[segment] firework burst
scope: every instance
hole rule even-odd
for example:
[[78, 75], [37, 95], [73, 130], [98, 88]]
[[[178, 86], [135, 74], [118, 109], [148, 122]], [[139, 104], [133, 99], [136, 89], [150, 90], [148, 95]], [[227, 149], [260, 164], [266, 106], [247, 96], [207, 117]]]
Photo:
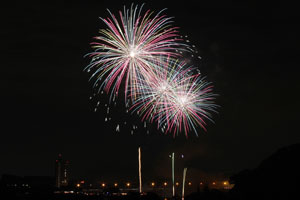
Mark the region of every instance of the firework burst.
[[[199, 126], [206, 131], [206, 120], [212, 121], [212, 113], [216, 111], [217, 106], [214, 102], [213, 86], [197, 73], [193, 73], [198, 70], [191, 67], [181, 60], [189, 61], [194, 55], [189, 58], [183, 52], [198, 53], [194, 45], [190, 46], [183, 42], [183, 37], [178, 34], [178, 27], [172, 27], [173, 19], [162, 14], [163, 10], [155, 14], [149, 10], [144, 13], [142, 11], [143, 5], [139, 7], [132, 4], [129, 10], [124, 7], [123, 12], [119, 11], [119, 19], [108, 10], [110, 17], [101, 19], [108, 27], [99, 31], [100, 35], [94, 38], [96, 41], [91, 44], [94, 51], [86, 55], [91, 56], [91, 60], [85, 70], [91, 73], [91, 79], [95, 81], [94, 86], [98, 91], [110, 93], [110, 100], [115, 101], [115, 97], [118, 96], [122, 84], [124, 84], [125, 103], [126, 107], [131, 106], [130, 110], [141, 116], [144, 123], [149, 122], [156, 122], [159, 129], [166, 133], [172, 132], [174, 136], [183, 131], [188, 138], [188, 132], [194, 131], [198, 137], [197, 128]], [[118, 125], [115, 131], [120, 131], [120, 126]], [[189, 41], [185, 35], [186, 42], [190, 42]], [[109, 106], [106, 113], [109, 114]]]
[[185, 51], [187, 46], [181, 42], [178, 36], [178, 28], [171, 26], [172, 22], [172, 18], [161, 15], [163, 10], [155, 15], [148, 10], [142, 15], [143, 4], [141, 7], [131, 5], [130, 9], [124, 8], [123, 12], [119, 11], [119, 20], [108, 10], [110, 14], [110, 18], [105, 19], [101, 18], [108, 27], [99, 31], [100, 35], [94, 38], [98, 41], [92, 43], [92, 48], [95, 48], [94, 52], [88, 54], [92, 59], [90, 63], [86, 68], [87, 71], [94, 70], [90, 78], [95, 78], [95, 86], [97, 86], [99, 81], [102, 80], [99, 86], [99, 91], [103, 89], [107, 93], [111, 91], [111, 98], [113, 93], [117, 95], [121, 84], [125, 79], [125, 102], [129, 93], [133, 101], [136, 96], [135, 93], [139, 92], [139, 85], [136, 80], [142, 79], [146, 76], [149, 76], [157, 65], [154, 65], [157, 59], [164, 60], [160, 57], [176, 57], [180, 56], [177, 49]]
[[193, 130], [198, 137], [196, 127], [199, 126], [206, 130], [205, 126], [206, 124], [205, 120], [207, 119], [211, 121], [211, 112], [216, 112], [217, 105], [214, 104], [214, 99], [216, 95], [212, 93], [213, 87], [211, 83], [207, 82], [198, 74], [192, 74], [193, 68], [187, 67], [185, 63], [179, 62], [172, 60], [168, 60], [167, 65], [156, 69], [158, 70], [151, 76], [147, 76], [146, 79], [140, 79], [138, 82], [141, 92], [131, 108], [132, 111], [138, 113], [142, 116], [142, 120], [148, 120], [151, 122], [157, 122], [157, 127], [166, 133], [173, 132], [174, 136], [180, 132], [184, 131], [187, 138], [189, 131]]

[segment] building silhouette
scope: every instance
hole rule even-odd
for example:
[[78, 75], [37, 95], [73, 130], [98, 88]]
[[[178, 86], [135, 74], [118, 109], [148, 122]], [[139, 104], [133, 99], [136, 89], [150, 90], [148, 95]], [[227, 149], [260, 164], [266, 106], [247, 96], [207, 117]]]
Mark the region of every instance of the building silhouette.
[[69, 161], [67, 160], [63, 160], [62, 155], [63, 154], [59, 154], [57, 160], [56, 158], [55, 167], [55, 185], [58, 189], [59, 188], [63, 186], [68, 186], [69, 180]]

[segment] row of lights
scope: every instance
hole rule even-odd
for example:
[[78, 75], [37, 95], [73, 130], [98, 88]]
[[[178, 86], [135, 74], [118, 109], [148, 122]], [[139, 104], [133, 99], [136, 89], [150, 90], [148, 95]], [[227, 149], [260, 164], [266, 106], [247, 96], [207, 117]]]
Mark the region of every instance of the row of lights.
[[[101, 187], [106, 187], [106, 184], [105, 183], [101, 183]], [[126, 184], [127, 187], [130, 187], [131, 185], [128, 181]], [[114, 187], [117, 187], [118, 185], [118, 183], [114, 183]], [[78, 183], [76, 186], [79, 187], [82, 185]]]
[[[154, 188], [155, 184], [154, 181], [153, 183], [152, 181], [151, 186], [153, 186]], [[163, 185], [166, 186], [169, 184], [166, 182], [164, 182]], [[179, 186], [179, 183], [177, 182], [174, 184], [177, 186]], [[190, 182], [188, 182], [188, 185], [190, 186], [193, 184]]]
[[[228, 181], [224, 181], [221, 183], [225, 186], [228, 186], [229, 184], [229, 182]], [[216, 185], [216, 182], [212, 182], [212, 185]], [[202, 184], [204, 183], [199, 183]]]
[[[226, 181], [222, 182], [223, 185], [225, 186], [229, 185], [228, 181]], [[126, 184], [127, 187], [130, 187], [131, 185], [130, 181], [129, 183], [128, 181]], [[151, 186], [153, 187], [155, 186], [155, 182], [151, 182]], [[167, 186], [168, 184], [169, 183], [165, 182], [164, 181], [163, 186]], [[104, 183], [101, 184], [102, 187], [106, 187], [106, 184]], [[114, 183], [114, 187], [118, 187], [118, 183]], [[175, 185], [178, 186], [179, 186], [179, 182], [176, 182]], [[190, 182], [188, 182], [188, 185], [190, 186], [193, 184]], [[216, 182], [212, 182], [212, 185], [216, 185]], [[79, 183], [75, 186], [80, 187], [80, 184]], [[203, 182], [200, 182], [200, 185], [203, 185]], [[82, 180], [81, 183], [84, 183]]]

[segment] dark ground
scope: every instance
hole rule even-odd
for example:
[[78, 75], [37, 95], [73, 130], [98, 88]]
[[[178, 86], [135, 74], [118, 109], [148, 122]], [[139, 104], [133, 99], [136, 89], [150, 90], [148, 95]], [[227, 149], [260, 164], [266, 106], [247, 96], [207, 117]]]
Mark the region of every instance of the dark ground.
[[[266, 159], [256, 168], [252, 170], [245, 170], [231, 177], [231, 183], [235, 184], [234, 188], [227, 192], [207, 188], [188, 195], [184, 198], [187, 200], [242, 200], [265, 199], [265, 200], [278, 199], [283, 200], [298, 199], [294, 197], [299, 197], [300, 177], [300, 164], [299, 160], [300, 150], [300, 144], [295, 144], [280, 149]], [[4, 199], [29, 200], [30, 199], [68, 200], [100, 200], [104, 199], [109, 200], [133, 200], [137, 199], [142, 200], [162, 200], [163, 198], [154, 193], [149, 193], [140, 197], [138, 193], [130, 193], [126, 196], [110, 196], [109, 194], [97, 196], [72, 195], [65, 195], [53, 194], [54, 187], [48, 184], [42, 184], [34, 185], [30, 190], [12, 189], [6, 185], [17, 181], [3, 176], [0, 183], [0, 196]], [[41, 179], [39, 183], [48, 182], [44, 179]]]

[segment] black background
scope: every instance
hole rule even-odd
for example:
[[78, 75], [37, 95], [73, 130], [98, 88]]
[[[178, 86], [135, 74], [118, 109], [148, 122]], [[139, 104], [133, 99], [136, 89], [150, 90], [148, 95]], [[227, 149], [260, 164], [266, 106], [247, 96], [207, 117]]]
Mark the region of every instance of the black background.
[[[112, 121], [105, 123], [106, 109], [103, 105], [94, 113], [96, 101], [88, 99], [93, 93], [88, 73], [82, 71], [89, 61], [84, 55], [91, 52], [90, 44], [100, 28], [105, 28], [105, 24], [98, 17], [109, 17], [106, 7], [116, 14], [125, 5], [129, 7], [131, 2], [105, 1], [85, 1], [81, 3], [53, 3], [49, 4], [35, 3], [13, 3], [2, 6], [1, 29], [1, 80], [0, 85], [1, 113], [0, 174], [7, 173], [19, 175], [54, 175], [54, 162], [59, 152], [71, 163], [70, 168], [72, 177], [111, 180], [126, 179], [137, 180], [137, 147], [142, 145], [143, 155], [143, 170], [145, 178], [162, 177], [170, 177], [171, 162], [168, 156], [171, 152], [177, 153], [176, 170], [181, 177], [182, 166], [189, 166], [188, 176], [198, 180], [205, 177], [227, 176], [244, 169], [256, 167], [259, 162], [280, 147], [300, 141], [299, 132], [297, 128], [299, 105], [299, 63], [297, 59], [299, 44], [297, 13], [296, 7], [285, 3], [264, 5], [260, 4], [228, 1], [222, 3], [215, 1], [146, 1], [144, 10], [150, 9], [156, 12], [164, 8], [169, 8], [163, 13], [174, 17], [175, 25], [180, 27], [181, 35], [188, 35], [191, 42], [196, 45], [202, 58], [198, 63], [193, 63], [215, 86], [215, 91], [219, 96], [216, 101], [220, 107], [214, 117], [215, 124], [208, 122], [207, 133], [199, 129], [199, 138], [195, 137], [193, 132], [187, 140], [182, 134], [174, 139], [171, 135], [164, 135], [152, 128], [149, 136], [144, 129], [139, 129], [131, 136], [130, 130], [122, 127], [120, 133], [115, 132], [116, 125], [125, 121], [129, 124], [139, 124], [135, 118], [124, 114], [125, 110], [121, 105], [111, 113]], [[104, 94], [99, 100], [105, 103], [108, 99]], [[184, 159], [180, 158], [181, 153], [185, 155]]]

